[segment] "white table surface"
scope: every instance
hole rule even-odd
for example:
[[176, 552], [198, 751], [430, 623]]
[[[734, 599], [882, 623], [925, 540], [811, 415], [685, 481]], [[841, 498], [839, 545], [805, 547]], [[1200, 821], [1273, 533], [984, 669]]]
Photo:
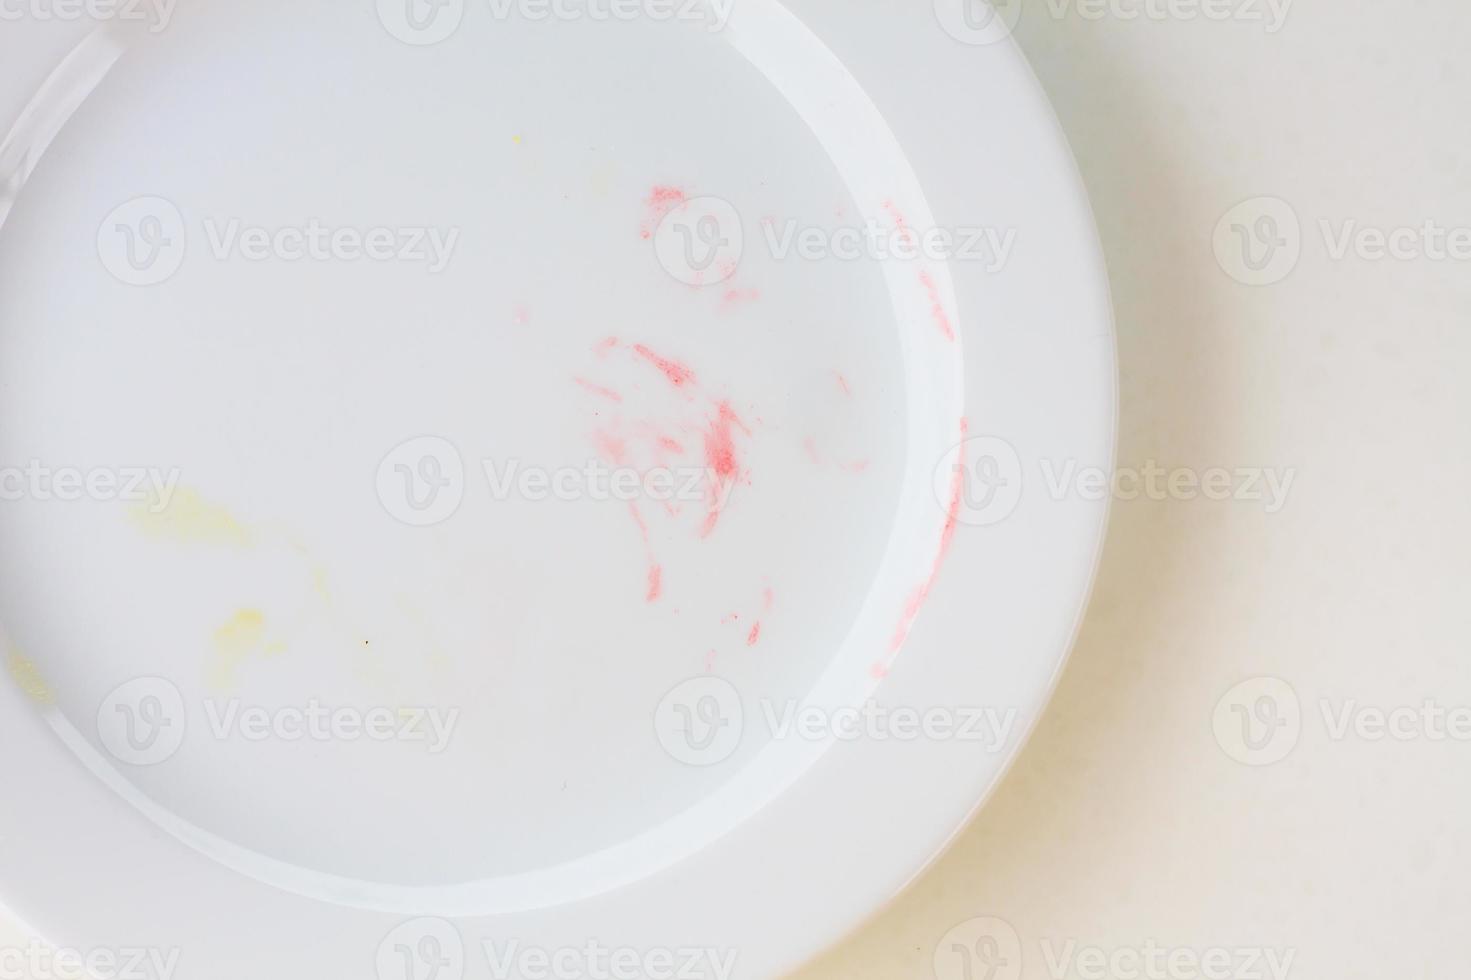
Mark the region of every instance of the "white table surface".
[[[1214, 468], [1264, 470], [1295, 481], [1277, 513], [1263, 500], [1119, 499], [1091, 612], [1055, 702], [999, 793], [947, 855], [889, 908], [799, 977], [986, 979], [979, 957], [968, 976], [950, 945], [968, 929], [1020, 947], [992, 978], [1208, 976], [1199, 964], [1225, 964], [1223, 977], [1273, 976], [1267, 954], [1291, 958], [1287, 977], [1448, 978], [1464, 975], [1464, 924], [1471, 919], [1471, 745], [1451, 721], [1471, 703], [1471, 520], [1465, 498], [1471, 485], [1471, 259], [1412, 257], [1403, 233], [1398, 256], [1334, 253], [1345, 222], [1387, 230], [1425, 227], [1471, 227], [1471, 10], [1456, 0], [1372, 6], [1364, 2], [1293, 2], [1273, 34], [1268, 0], [1216, 0], [1231, 19], [1206, 20], [1190, 0], [1029, 0], [1015, 33], [1058, 110], [1093, 199], [1115, 290], [1122, 372], [1121, 466], [1203, 474]], [[1236, 204], [1263, 196], [1285, 201], [1300, 220], [1300, 262], [1281, 281], [1256, 287], [1233, 280], [1245, 267], [1212, 253], [1217, 222]], [[1265, 695], [1284, 713], [1299, 704], [1302, 718], [1253, 752], [1234, 735], [1233, 703], [1256, 708]], [[1242, 682], [1270, 675], [1291, 688], [1242, 687], [1221, 706], [1222, 736], [1213, 733], [1218, 703]], [[1376, 738], [1372, 709], [1397, 710], [1398, 735]], [[15, 922], [2, 923], [0, 947], [26, 942]], [[27, 72], [0, 30], [0, 61]]]

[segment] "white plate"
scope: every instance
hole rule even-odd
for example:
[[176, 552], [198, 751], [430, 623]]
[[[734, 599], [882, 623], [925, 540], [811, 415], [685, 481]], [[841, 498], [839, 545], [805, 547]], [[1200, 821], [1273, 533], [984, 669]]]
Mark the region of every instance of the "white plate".
[[[1080, 182], [1043, 96], [1005, 33], [953, 4], [655, 3], [229, 3], [199, 0], [162, 23], [74, 24], [81, 42], [43, 85], [18, 62], [0, 94], [25, 111], [0, 155], [14, 199], [0, 236], [0, 464], [0, 608], [12, 685], [3, 685], [0, 897], [45, 938], [70, 947], [177, 951], [176, 977], [491, 976], [506, 957], [530, 975], [544, 951], [558, 976], [595, 975], [600, 956], [653, 976], [695, 951], [704, 976], [766, 977], [791, 969], [872, 913], [937, 853], [994, 785], [1040, 712], [1079, 622], [1106, 519], [1102, 496], [1052, 484], [1112, 461], [1115, 357], [1104, 275]], [[58, 27], [31, 17], [6, 26], [8, 44], [42, 53]]]

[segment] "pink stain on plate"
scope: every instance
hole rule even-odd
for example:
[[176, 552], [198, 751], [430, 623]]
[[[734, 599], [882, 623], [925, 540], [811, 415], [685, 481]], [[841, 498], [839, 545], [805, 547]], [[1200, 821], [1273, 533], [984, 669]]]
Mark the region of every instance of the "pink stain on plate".
[[955, 332], [935, 281], [928, 271], [922, 271], [919, 275], [920, 282], [926, 290], [931, 304], [931, 313], [932, 317], [946, 338], [951, 341], [955, 341]]
[[594, 438], [598, 450], [609, 463], [616, 466], [622, 466], [626, 464], [627, 458], [627, 445], [626, 441], [609, 430], [604, 429], [596, 432]]
[[[927, 292], [930, 300], [932, 317], [941, 331], [948, 340], [955, 341], [955, 332], [933, 276], [927, 271], [922, 271], [919, 275], [920, 282]], [[914, 233], [905, 216], [891, 201], [884, 201], [882, 206], [890, 215], [900, 235], [901, 240], [911, 245], [915, 242]]]
[[645, 200], [646, 216], [641, 228], [641, 237], [646, 240], [651, 239], [658, 226], [667, 215], [687, 202], [689, 196], [682, 188], [668, 185], [655, 185]]
[[[739, 435], [752, 436], [728, 400], [716, 400], [701, 389], [694, 370], [680, 361], [666, 357], [644, 344], [625, 345], [614, 335], [596, 344], [592, 353], [603, 362], [614, 351], [625, 351], [634, 362], [653, 366], [689, 402], [705, 401], [709, 406], [698, 423], [689, 417], [688, 407], [675, 408], [683, 418], [626, 418], [613, 409], [610, 423], [595, 429], [591, 436], [600, 455], [615, 466], [671, 466], [672, 459], [689, 458], [688, 443], [669, 434], [670, 429], [700, 435], [706, 469], [706, 514], [698, 535], [707, 538], [714, 530], [736, 484], [750, 479], [742, 462]], [[648, 561], [646, 599], [655, 603], [664, 592], [664, 568], [656, 559], [649, 527], [637, 504], [630, 501], [630, 512], [639, 529]], [[584, 391], [617, 405], [624, 404], [623, 394], [608, 385], [579, 376], [573, 379]], [[671, 518], [678, 518], [679, 508], [667, 501], [663, 505]]]
[[663, 588], [663, 570], [654, 555], [649, 528], [636, 503], [629, 501], [630, 513], [638, 528], [642, 539], [648, 564], [646, 601], [653, 604], [661, 597]]
[[653, 365], [664, 374], [667, 379], [678, 389], [695, 382], [695, 374], [689, 367], [677, 361], [659, 356], [644, 344], [637, 344], [632, 349], [635, 353]]
[[912, 245], [915, 241], [914, 234], [904, 214], [896, 207], [892, 201], [884, 201], [882, 206], [890, 215], [903, 241], [908, 245]]
[[750, 432], [741, 421], [727, 401], [717, 404], [717, 414], [704, 437], [705, 454], [709, 478], [712, 482], [707, 494], [709, 507], [701, 535], [706, 538], [714, 530], [732, 488], [745, 475], [742, 470], [734, 436], [737, 429], [749, 436]]
[[596, 384], [582, 377], [575, 377], [575, 382], [584, 389], [600, 397], [616, 403], [620, 403], [624, 400], [619, 393], [610, 388]]
[[722, 299], [722, 308], [729, 309], [738, 307], [759, 300], [761, 295], [758, 289], [745, 289], [733, 288], [726, 291]]
[[968, 420], [962, 419], [960, 423], [960, 455], [954, 465], [946, 518], [942, 531], [938, 551], [926, 580], [917, 587], [905, 604], [899, 624], [890, 642], [890, 654], [896, 653], [902, 648], [916, 619], [940, 573], [953, 541], [958, 525], [963, 499], [965, 474], [964, 441], [968, 433]]

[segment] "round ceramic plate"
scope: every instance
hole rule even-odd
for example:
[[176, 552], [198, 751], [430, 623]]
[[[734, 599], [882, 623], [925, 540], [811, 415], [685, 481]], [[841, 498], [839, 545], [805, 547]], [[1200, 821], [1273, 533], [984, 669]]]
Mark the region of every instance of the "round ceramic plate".
[[1104, 276], [1085, 197], [1054, 118], [1000, 19], [971, 2], [858, 5], [799, 0], [452, 0], [31, 3], [6, 25], [2, 103], [15, 123], [0, 153], [0, 619], [4, 628], [0, 898], [43, 938], [163, 977], [437, 980], [493, 976], [769, 977], [793, 969], [894, 896], [974, 813], [1036, 720], [1080, 621], [1107, 514], [1094, 482], [1112, 463], [1115, 356]]

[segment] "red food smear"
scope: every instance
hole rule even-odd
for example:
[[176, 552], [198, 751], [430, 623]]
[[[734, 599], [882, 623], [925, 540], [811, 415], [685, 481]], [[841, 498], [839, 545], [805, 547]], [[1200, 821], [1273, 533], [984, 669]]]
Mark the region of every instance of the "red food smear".
[[834, 372], [838, 384], [845, 395], [852, 397], [852, 391], [848, 381], [842, 372]]
[[658, 368], [675, 387], [680, 388], [695, 381], [695, 374], [690, 368], [677, 361], [661, 357], [645, 345], [639, 344], [632, 348], [634, 352]]
[[646, 217], [641, 229], [641, 238], [651, 239], [655, 230], [664, 217], [677, 208], [683, 206], [687, 200], [687, 194], [683, 189], [673, 186], [655, 185], [645, 201]]
[[747, 638], [747, 646], [754, 646], [759, 641], [762, 628], [762, 624], [758, 621], [753, 626]]
[[713, 531], [719, 519], [722, 504], [723, 490], [728, 490], [742, 475], [733, 434], [737, 428], [749, 435], [749, 430], [745, 427], [728, 402], [720, 402], [717, 407], [717, 416], [704, 438], [706, 461], [713, 484], [708, 491], [709, 509], [701, 534], [703, 538]]
[[723, 295], [722, 306], [728, 308], [738, 306], [744, 303], [754, 302], [760, 298], [760, 290], [752, 289], [730, 289]]
[[750, 434], [727, 401], [718, 404], [717, 418], [705, 439], [707, 462], [716, 476], [722, 480], [732, 480], [739, 475], [739, 463], [736, 453], [733, 436], [736, 427]]
[[670, 465], [671, 457], [677, 458], [686, 455], [685, 445], [663, 430], [658, 424], [647, 421], [639, 421], [634, 424], [637, 436], [646, 444], [658, 465]]
[[820, 455], [814, 438], [808, 437], [804, 439], [803, 447], [806, 453], [811, 462], [815, 464], [820, 464]]
[[963, 498], [965, 474], [964, 441], [968, 432], [968, 422], [963, 418], [960, 423], [961, 443], [960, 454], [955, 463], [953, 471], [949, 504], [937, 554], [928, 577], [912, 594], [906, 603], [898, 626], [890, 644], [890, 653], [897, 653], [904, 643], [940, 572], [952, 544], [958, 525]]
[[627, 447], [625, 441], [608, 430], [600, 430], [595, 433], [596, 444], [599, 450], [609, 462], [615, 465], [624, 466], [627, 460]]
[[649, 529], [644, 519], [635, 502], [629, 501], [629, 508], [632, 516], [640, 530], [643, 539], [646, 544], [650, 541]]
[[948, 340], [955, 341], [955, 333], [949, 317], [946, 311], [937, 286], [932, 276], [926, 271], [922, 271], [919, 275], [920, 281], [928, 293], [931, 304], [931, 313], [937, 325]]
[[675, 207], [687, 201], [687, 194], [683, 189], [673, 186], [655, 185], [646, 201], [650, 209], [660, 211], [661, 215], [666, 214]]
[[624, 400], [619, 393], [609, 388], [599, 385], [580, 377], [574, 379], [581, 387], [590, 392], [611, 401], [620, 403]]
[[885, 201], [882, 206], [891, 216], [897, 229], [901, 235], [901, 239], [907, 244], [912, 244], [914, 240], [914, 235], [903, 213], [899, 211], [892, 201]]
[[[684, 418], [675, 421], [651, 419], [627, 419], [613, 412], [610, 425], [592, 430], [593, 439], [601, 457], [618, 466], [653, 464], [668, 466], [671, 456], [689, 458], [688, 442], [669, 434], [669, 425], [685, 433], [700, 433], [706, 465], [706, 515], [699, 532], [701, 538], [712, 534], [736, 482], [751, 482], [739, 456], [737, 430], [750, 437], [751, 431], [728, 401], [717, 401], [700, 387], [694, 370], [681, 362], [662, 356], [644, 344], [624, 345], [617, 336], [608, 336], [592, 349], [598, 360], [606, 360], [610, 351], [626, 351], [633, 360], [653, 366], [690, 402], [707, 405], [703, 423]], [[655, 555], [648, 526], [637, 504], [630, 501], [630, 511], [639, 528], [648, 558], [647, 598], [650, 603], [662, 597], [663, 570]], [[618, 390], [582, 377], [573, 378], [583, 389], [621, 405], [625, 400]], [[671, 501], [661, 501], [670, 518], [677, 518], [682, 510]], [[633, 391], [641, 390], [639, 383], [633, 382]]]
[[[919, 276], [921, 283], [929, 294], [932, 315], [944, 335], [952, 342], [955, 338], [955, 333], [949, 317], [946, 312], [933, 277], [926, 271], [922, 271]], [[891, 216], [905, 243], [913, 243], [914, 235], [905, 217], [891, 201], [885, 201], [882, 206]]]
[[649, 528], [635, 502], [629, 501], [629, 510], [641, 534], [648, 562], [646, 601], [650, 603], [656, 602], [662, 594], [662, 567], [656, 560], [653, 552]]
[[765, 611], [769, 612], [772, 608], [774, 604], [775, 598], [773, 589], [768, 586], [764, 589], [763, 596], [763, 607]]

